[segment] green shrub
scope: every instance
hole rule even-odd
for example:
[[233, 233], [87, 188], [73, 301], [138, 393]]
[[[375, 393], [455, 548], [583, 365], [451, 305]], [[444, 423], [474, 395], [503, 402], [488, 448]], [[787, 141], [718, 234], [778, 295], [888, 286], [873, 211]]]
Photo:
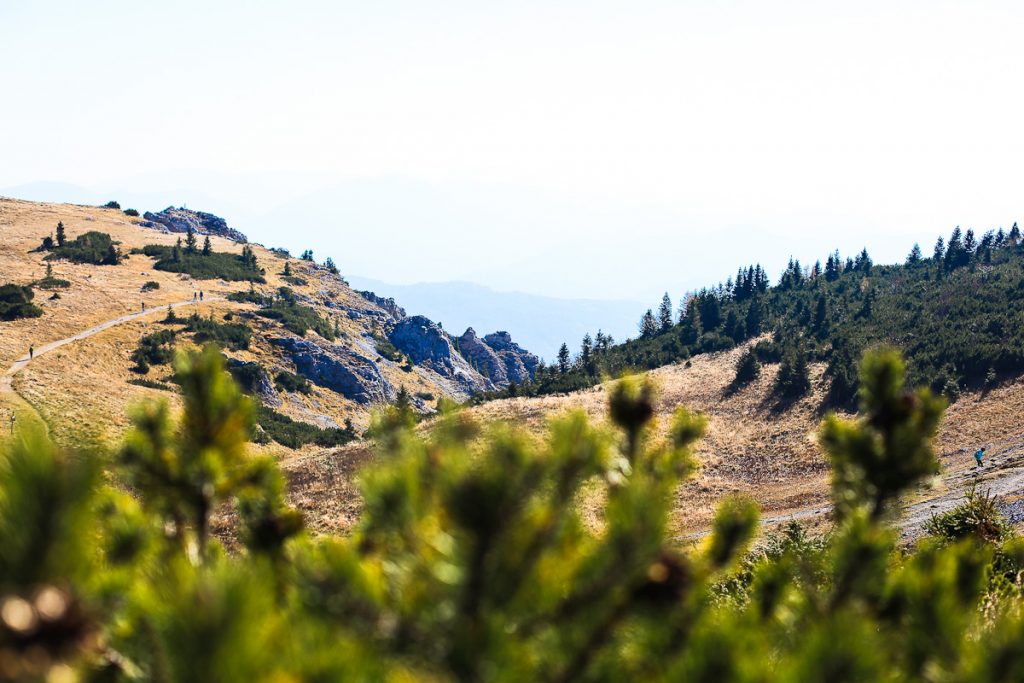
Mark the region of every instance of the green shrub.
[[257, 408], [257, 422], [267, 436], [274, 441], [289, 448], [296, 449], [309, 444], [325, 447], [337, 447], [353, 441], [356, 437], [355, 433], [348, 429], [330, 428], [323, 428], [303, 422], [297, 421], [283, 414], [260, 404]]
[[141, 292], [148, 292], [160, 289], [160, 283], [152, 280], [144, 283], [141, 288]]
[[988, 491], [979, 493], [974, 485], [966, 491], [965, 500], [952, 509], [932, 516], [925, 524], [925, 530], [930, 534], [946, 541], [954, 542], [969, 538], [986, 543], [998, 544], [1012, 536], [1012, 528], [998, 508], [997, 499]]
[[244, 323], [220, 323], [210, 318], [204, 318], [195, 313], [186, 319], [185, 331], [193, 333], [195, 342], [201, 345], [213, 343], [231, 350], [244, 350], [249, 348], [252, 336], [252, 329]]
[[120, 209], [121, 207], [118, 201], [112, 200], [104, 204], [102, 208], [115, 209]]
[[176, 391], [175, 387], [162, 382], [155, 381], [145, 378], [133, 378], [128, 380], [128, 383], [134, 385], [157, 390], [172, 392]]
[[263, 270], [254, 264], [254, 260], [247, 259], [240, 255], [215, 251], [205, 256], [201, 251], [188, 252], [185, 248], [157, 245], [146, 245], [143, 249], [144, 254], [156, 259], [154, 269], [170, 272], [185, 273], [196, 279], [222, 279], [228, 281], [247, 281], [259, 283], [265, 282]]
[[63, 246], [53, 246], [47, 260], [61, 259], [76, 263], [99, 265], [116, 265], [124, 260], [125, 256], [120, 252], [110, 235], [96, 231], [89, 231], [68, 242]]
[[308, 379], [302, 376], [284, 370], [280, 370], [275, 376], [274, 382], [277, 389], [281, 391], [290, 392], [296, 392], [308, 395], [312, 393], [312, 386]]
[[375, 347], [378, 354], [384, 358], [393, 362], [400, 362], [404, 359], [404, 355], [384, 336], [380, 334], [374, 334]]
[[137, 217], [141, 214], [135, 209], [133, 208], [129, 208], [124, 210], [124, 214], [127, 216], [132, 217]]
[[130, 357], [136, 363], [132, 370], [140, 374], [146, 374], [149, 370], [151, 365], [160, 365], [170, 363], [173, 358], [176, 333], [172, 330], [162, 330], [158, 332], [143, 336], [140, 340], [137, 347]]
[[300, 336], [304, 336], [310, 329], [316, 332], [323, 338], [333, 341], [336, 337], [334, 327], [313, 308], [299, 303], [291, 289], [286, 287], [281, 287], [276, 298], [268, 305], [256, 312], [258, 316], [276, 320], [286, 329]]
[[21, 318], [30, 318], [41, 317], [43, 310], [31, 303], [34, 297], [34, 292], [29, 287], [12, 284], [0, 285], [0, 321], [10, 321]]

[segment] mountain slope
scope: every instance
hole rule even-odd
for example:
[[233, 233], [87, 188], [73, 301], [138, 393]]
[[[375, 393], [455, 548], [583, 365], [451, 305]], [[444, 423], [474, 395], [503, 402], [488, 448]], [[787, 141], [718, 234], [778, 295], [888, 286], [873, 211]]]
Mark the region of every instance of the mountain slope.
[[[495, 386], [459, 355], [455, 341], [439, 331], [430, 338], [430, 321], [406, 334], [404, 347], [389, 340], [400, 321], [389, 311], [353, 291], [343, 279], [326, 267], [216, 235], [198, 235], [195, 254], [162, 267], [186, 270], [208, 263], [230, 265], [234, 276], [257, 280], [199, 279], [187, 273], [157, 269], [161, 258], [171, 259], [178, 240], [187, 236], [112, 209], [0, 199], [0, 282], [32, 287], [41, 316], [0, 322], [0, 367], [6, 370], [34, 346], [38, 348], [146, 308], [156, 313], [131, 319], [35, 359], [11, 378], [12, 388], [36, 408], [60, 440], [75, 437], [116, 439], [125, 425], [128, 406], [152, 395], [177, 400], [164, 347], [190, 348], [209, 339], [219, 339], [239, 376], [250, 381], [268, 428], [284, 419], [289, 437], [303, 426], [290, 426], [290, 419], [335, 430], [367, 427], [371, 410], [406, 390], [414, 406], [427, 412], [442, 396], [464, 401], [472, 392]], [[55, 235], [58, 223], [63, 224], [69, 244], [90, 232], [110, 236], [123, 259], [117, 266], [72, 262], [59, 257], [63, 252], [38, 250], [44, 237]], [[414, 359], [416, 345], [430, 339], [437, 343], [431, 364]], [[192, 300], [174, 321], [166, 321], [168, 304]], [[208, 236], [212, 256], [202, 256], [198, 250]], [[5, 422], [12, 406], [0, 406]]]

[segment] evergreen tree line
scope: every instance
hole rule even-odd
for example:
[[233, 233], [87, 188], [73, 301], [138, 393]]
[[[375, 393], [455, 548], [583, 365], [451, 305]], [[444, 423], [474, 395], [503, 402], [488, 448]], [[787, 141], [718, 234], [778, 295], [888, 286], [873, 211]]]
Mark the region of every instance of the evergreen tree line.
[[[857, 359], [866, 348], [879, 344], [895, 345], [906, 353], [913, 382], [927, 385], [955, 400], [965, 388], [983, 388], [1024, 371], [1024, 313], [1018, 303], [1024, 295], [1024, 244], [1016, 222], [1010, 230], [988, 231], [978, 239], [973, 231], [955, 228], [947, 240], [940, 236], [929, 258], [915, 244], [904, 264], [876, 266], [866, 249], [844, 259], [837, 250], [808, 268], [792, 258], [773, 287], [760, 264], [741, 269], [725, 282], [685, 296], [673, 317], [672, 301], [667, 292], [657, 308], [647, 310], [639, 321], [637, 338], [618, 343], [595, 343], [588, 333], [575, 354], [563, 343], [555, 363], [541, 366], [532, 381], [509, 388], [517, 395], [537, 395], [578, 390], [629, 370], [645, 370], [688, 359], [698, 354], [727, 350], [767, 332], [772, 336], [754, 347], [756, 363], [781, 363], [775, 390], [779, 398], [796, 398], [810, 390], [809, 362], [824, 362], [829, 404], [851, 406], [855, 396]], [[480, 400], [509, 395], [507, 390], [484, 396]], [[747, 362], [743, 375], [749, 377], [753, 367]]]

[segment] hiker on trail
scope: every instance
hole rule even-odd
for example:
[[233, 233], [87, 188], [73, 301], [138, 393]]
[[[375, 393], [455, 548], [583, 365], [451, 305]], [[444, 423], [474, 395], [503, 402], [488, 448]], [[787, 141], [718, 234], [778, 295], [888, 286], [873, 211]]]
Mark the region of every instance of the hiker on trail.
[[142, 302], [142, 309], [141, 307], [142, 312], [145, 312], [146, 308], [146, 306], [145, 302]]
[[974, 456], [978, 467], [983, 467], [983, 459], [986, 454], [986, 449], [984, 446], [975, 452]]
[[204, 294], [202, 290], [200, 290], [199, 295], [199, 300], [202, 301], [203, 301]]
[[32, 360], [34, 356], [34, 346], [30, 345], [29, 352], [29, 360]]
[[193, 301], [196, 301], [198, 296], [196, 292], [194, 290], [193, 295]]

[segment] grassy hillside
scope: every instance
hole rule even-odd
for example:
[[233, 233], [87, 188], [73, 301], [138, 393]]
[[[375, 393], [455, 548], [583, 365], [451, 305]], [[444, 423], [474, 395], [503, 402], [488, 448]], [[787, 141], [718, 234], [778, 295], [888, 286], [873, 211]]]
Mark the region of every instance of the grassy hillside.
[[[152, 314], [110, 328], [37, 358], [11, 379], [16, 395], [0, 390], [0, 424], [7, 426], [12, 409], [27, 409], [17, 397], [25, 397], [61, 442], [81, 438], [117, 441], [126, 425], [129, 407], [145, 397], [159, 396], [179, 404], [168, 364], [153, 364], [146, 374], [139, 374], [136, 352], [143, 337], [162, 331], [168, 303], [190, 302], [200, 289], [206, 298], [176, 310], [178, 317], [200, 316], [176, 341], [176, 348], [186, 350], [213, 341], [239, 362], [260, 363], [271, 377], [295, 370], [269, 338], [292, 333], [344, 347], [375, 361], [384, 377], [396, 387], [405, 386], [410, 393], [464, 399], [446, 379], [422, 369], [411, 372], [375, 353], [373, 339], [384, 311], [351, 290], [342, 279], [322, 266], [255, 245], [244, 245], [219, 237], [210, 237], [210, 253], [203, 255], [205, 236], [198, 236], [195, 253], [182, 253], [175, 273], [174, 252], [181, 235], [142, 227], [139, 220], [114, 209], [0, 199], [0, 375], [29, 350], [142, 310], [143, 303]], [[282, 417], [266, 416], [283, 440], [293, 445], [305, 433], [324, 443], [339, 443], [305, 427], [343, 430], [350, 421], [358, 432], [369, 426], [371, 405], [360, 404], [324, 387], [313, 386], [303, 391], [277, 390], [280, 403], [272, 409]], [[114, 244], [118, 259], [103, 259]], [[50, 238], [50, 249], [40, 250], [42, 238]], [[267, 307], [251, 302], [253, 298], [270, 302]], [[167, 257], [170, 268], [158, 266]], [[292, 276], [283, 275], [287, 263]]]
[[990, 232], [979, 238], [956, 229], [947, 246], [944, 239], [931, 257], [924, 258], [916, 245], [904, 265], [875, 265], [866, 251], [845, 260], [837, 253], [808, 269], [793, 261], [773, 287], [759, 265], [739, 270], [736, 278], [688, 296], [677, 313], [667, 299], [657, 312], [649, 311], [641, 320], [639, 337], [619, 344], [609, 343], [605, 336], [587, 337], [573, 358], [567, 348], [558, 362], [546, 368], [532, 384], [512, 388], [512, 394], [541, 395], [591, 387], [603, 375], [616, 375], [627, 369], [651, 369], [706, 353], [729, 349], [769, 331], [773, 338], [756, 348], [760, 363], [799, 358], [825, 363], [830, 405], [851, 405], [855, 390], [856, 362], [865, 348], [885, 343], [902, 349], [908, 360], [910, 382], [927, 385], [955, 400], [962, 390], [984, 388], [1024, 373], [1024, 267], [1024, 246], [1015, 225], [1009, 234]]

